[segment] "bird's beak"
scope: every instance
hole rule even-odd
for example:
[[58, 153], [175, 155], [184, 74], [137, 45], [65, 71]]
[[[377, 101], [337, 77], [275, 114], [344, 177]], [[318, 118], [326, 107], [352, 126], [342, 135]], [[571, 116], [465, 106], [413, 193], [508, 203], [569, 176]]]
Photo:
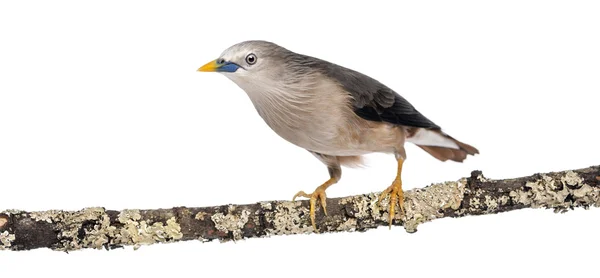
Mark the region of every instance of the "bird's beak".
[[237, 64], [230, 62], [218, 59], [210, 62], [204, 65], [197, 70], [200, 72], [235, 72], [239, 67]]

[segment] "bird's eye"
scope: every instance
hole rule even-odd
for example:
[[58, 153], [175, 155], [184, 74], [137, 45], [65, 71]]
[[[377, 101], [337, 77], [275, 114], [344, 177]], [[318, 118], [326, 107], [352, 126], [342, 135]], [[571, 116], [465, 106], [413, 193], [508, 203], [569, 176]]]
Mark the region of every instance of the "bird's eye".
[[246, 62], [250, 65], [252, 65], [256, 63], [257, 59], [256, 55], [251, 53], [246, 56]]
[[224, 64], [225, 63], [225, 59], [224, 58], [220, 58], [218, 59], [217, 59], [216, 63], [220, 65], [220, 64]]

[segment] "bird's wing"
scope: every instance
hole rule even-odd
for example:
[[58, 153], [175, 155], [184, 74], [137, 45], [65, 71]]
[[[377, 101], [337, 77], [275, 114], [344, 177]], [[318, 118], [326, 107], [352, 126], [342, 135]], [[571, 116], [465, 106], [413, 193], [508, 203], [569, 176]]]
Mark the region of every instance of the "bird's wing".
[[335, 80], [352, 96], [353, 100], [354, 112], [359, 116], [364, 119], [372, 121], [387, 122], [399, 125], [439, 130], [440, 127], [424, 116], [418, 111], [404, 98], [386, 86], [374, 79], [355, 71], [326, 61], [318, 60], [316, 63], [323, 71], [325, 75]]

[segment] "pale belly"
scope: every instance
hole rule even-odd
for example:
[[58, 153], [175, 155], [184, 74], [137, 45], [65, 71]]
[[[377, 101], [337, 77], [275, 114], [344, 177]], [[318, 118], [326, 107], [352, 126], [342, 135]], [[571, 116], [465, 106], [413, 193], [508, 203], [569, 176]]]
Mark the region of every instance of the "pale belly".
[[325, 118], [315, 115], [312, 117], [308, 117], [294, 121], [293, 124], [286, 125], [271, 119], [263, 117], [265, 121], [279, 136], [293, 144], [310, 151], [333, 156], [358, 156], [376, 152], [385, 152], [392, 153], [397, 145], [402, 142], [404, 138], [397, 138], [404, 135], [400, 133], [394, 127], [383, 124], [370, 124], [350, 123], [343, 121], [321, 120]]

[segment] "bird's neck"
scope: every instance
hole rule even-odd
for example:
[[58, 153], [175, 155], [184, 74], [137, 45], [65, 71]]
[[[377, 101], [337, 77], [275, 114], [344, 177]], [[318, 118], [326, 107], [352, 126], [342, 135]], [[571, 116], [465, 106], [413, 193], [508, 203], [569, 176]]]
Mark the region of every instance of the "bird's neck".
[[302, 121], [306, 120], [312, 111], [312, 107], [311, 103], [315, 100], [314, 94], [314, 90], [309, 90], [305, 88], [299, 88], [293, 84], [290, 84], [283, 81], [261, 80], [252, 80], [251, 82], [244, 80], [238, 80], [231, 78], [237, 85], [245, 91], [251, 100], [259, 114], [271, 128], [276, 131], [284, 129], [295, 129], [302, 125]]

